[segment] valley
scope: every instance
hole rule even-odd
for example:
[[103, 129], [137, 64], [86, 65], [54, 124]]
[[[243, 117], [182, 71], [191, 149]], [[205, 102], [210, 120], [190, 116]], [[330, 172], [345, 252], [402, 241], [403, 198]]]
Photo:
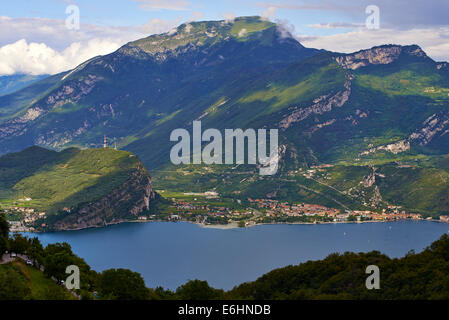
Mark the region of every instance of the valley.
[[[274, 222], [303, 222], [307, 223], [369, 218], [353, 212], [366, 212], [372, 220], [392, 220], [400, 217], [382, 217], [387, 213], [437, 220], [449, 214], [449, 112], [449, 70], [446, 63], [434, 61], [417, 45], [404, 46], [388, 44], [345, 54], [304, 47], [278, 24], [256, 17], [238, 17], [231, 21], [208, 21], [184, 23], [172, 31], [130, 42], [111, 54], [90, 59], [72, 70], [37, 81], [14, 93], [0, 97], [0, 153], [5, 164], [1, 168], [0, 204], [12, 220], [28, 220], [44, 231], [49, 224], [58, 229], [75, 229], [133, 220], [181, 219], [198, 223], [247, 225]], [[279, 169], [273, 177], [259, 175], [260, 165], [172, 164], [170, 160], [170, 132], [176, 129], [192, 131], [192, 122], [200, 120], [205, 129], [279, 129]], [[54, 151], [33, 151], [53, 164], [42, 169], [40, 164], [26, 168], [14, 159], [17, 153], [33, 145], [60, 152], [61, 158], [74, 156], [81, 165], [70, 166], [68, 161], [56, 159]], [[308, 216], [301, 212], [268, 212], [250, 204], [250, 199], [287, 206], [319, 206], [314, 215]], [[186, 193], [217, 193], [219, 198], [189, 197]], [[110, 161], [121, 161], [127, 157], [130, 162], [124, 166]], [[339, 213], [321, 217], [322, 210]], [[105, 167], [97, 167], [95, 161], [105, 162]], [[90, 152], [101, 157], [92, 159]]]

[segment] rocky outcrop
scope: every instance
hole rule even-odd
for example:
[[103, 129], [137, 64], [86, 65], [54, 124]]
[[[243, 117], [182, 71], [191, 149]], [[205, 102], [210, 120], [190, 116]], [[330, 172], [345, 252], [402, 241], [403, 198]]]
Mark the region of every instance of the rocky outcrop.
[[[95, 86], [95, 84], [103, 79], [103, 77], [90, 74], [86, 76], [75, 80], [68, 81], [59, 88], [55, 90], [43, 99], [36, 102], [29, 107], [23, 115], [14, 118], [0, 125], [0, 139], [4, 139], [13, 136], [20, 136], [26, 133], [35, 120], [53, 109], [60, 107], [67, 103], [76, 103], [91, 92]], [[53, 135], [55, 132], [48, 132], [47, 135]]]
[[447, 62], [440, 62], [442, 63], [437, 63], [436, 67], [438, 71], [439, 70], [443, 70], [448, 71], [449, 69], [449, 63]]
[[155, 197], [150, 176], [143, 166], [139, 165], [137, 169], [130, 173], [129, 178], [121, 185], [106, 195], [95, 201], [88, 203], [79, 205], [79, 207], [67, 213], [62, 214], [60, 218], [50, 227], [55, 230], [72, 230], [93, 227], [99, 227], [111, 224], [115, 224], [123, 222], [133, 218], [137, 219], [139, 215], [150, 209], [150, 203]]
[[331, 120], [321, 123], [318, 124], [309, 129], [308, 132], [309, 133], [311, 134], [321, 129], [322, 128], [329, 126], [335, 123], [336, 121], [336, 119], [331, 119]]
[[371, 149], [364, 151], [359, 155], [367, 155], [371, 153], [375, 153], [379, 151], [387, 151], [396, 154], [410, 150], [410, 141], [408, 140], [400, 140], [400, 141], [390, 144], [377, 147], [373, 148], [369, 148]]
[[371, 173], [362, 180], [363, 186], [366, 188], [368, 188], [374, 185], [376, 181], [376, 174], [374, 168]]
[[302, 121], [306, 119], [313, 114], [322, 114], [330, 111], [334, 108], [339, 108], [343, 106], [349, 99], [351, 92], [351, 84], [352, 76], [348, 75], [346, 81], [344, 85], [345, 90], [339, 91], [333, 95], [330, 94], [321, 96], [313, 100], [313, 104], [311, 106], [303, 108], [299, 107], [295, 107], [293, 112], [289, 115], [285, 117], [280, 121], [279, 126], [282, 130], [286, 130], [294, 123]]
[[417, 130], [411, 134], [410, 138], [416, 141], [422, 146], [429, 144], [432, 140], [440, 136], [446, 135], [449, 131], [449, 112], [440, 112], [442, 113], [432, 115], [424, 121], [422, 127]]
[[383, 199], [380, 192], [379, 187], [376, 185], [374, 188], [373, 194], [370, 200], [371, 206], [375, 208], [379, 206], [383, 201]]
[[370, 65], [382, 65], [389, 64], [397, 60], [401, 54], [405, 54], [410, 56], [421, 57], [427, 57], [426, 55], [420, 47], [415, 45], [409, 46], [390, 45], [388, 46], [384, 46], [374, 47], [370, 49], [364, 50], [354, 53], [341, 56], [335, 58], [336, 62], [341, 66], [346, 69], [355, 70], [361, 67], [364, 67]]

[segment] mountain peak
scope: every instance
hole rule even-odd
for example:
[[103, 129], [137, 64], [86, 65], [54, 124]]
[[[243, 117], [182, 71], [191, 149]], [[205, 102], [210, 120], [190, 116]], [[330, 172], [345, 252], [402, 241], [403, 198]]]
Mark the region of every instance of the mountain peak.
[[356, 69], [370, 65], [376, 65], [389, 64], [397, 60], [402, 56], [430, 59], [422, 49], [417, 45], [409, 45], [405, 46], [390, 44], [386, 45], [376, 46], [369, 49], [361, 50], [357, 52], [343, 55], [336, 58], [337, 63], [346, 69], [356, 70]]
[[271, 28], [275, 28], [276, 24], [257, 16], [251, 16], [247, 17], [238, 17], [232, 20], [209, 21], [187, 22], [165, 33], [150, 36], [127, 44], [128, 47], [137, 47], [150, 54], [154, 54], [167, 51], [171, 51], [189, 45], [198, 46], [211, 45], [223, 40], [234, 39], [240, 41], [245, 41], [253, 38], [255, 34], [259, 34], [264, 31]]

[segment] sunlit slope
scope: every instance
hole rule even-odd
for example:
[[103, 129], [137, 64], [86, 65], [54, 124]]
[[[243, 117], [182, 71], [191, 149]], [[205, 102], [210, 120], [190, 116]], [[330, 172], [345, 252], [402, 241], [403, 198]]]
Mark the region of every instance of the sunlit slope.
[[19, 153], [9, 154], [0, 158], [0, 200], [5, 207], [23, 206], [46, 212], [50, 216], [55, 216], [55, 222], [61, 214], [66, 218], [77, 217], [79, 213], [83, 216], [96, 215], [100, 217], [110, 215], [114, 218], [136, 215], [148, 209], [148, 203], [154, 196], [149, 175], [140, 160], [130, 152], [120, 151], [109, 149], [88, 149], [82, 150], [74, 148], [66, 149], [60, 152], [51, 151], [38, 147], [32, 147]]

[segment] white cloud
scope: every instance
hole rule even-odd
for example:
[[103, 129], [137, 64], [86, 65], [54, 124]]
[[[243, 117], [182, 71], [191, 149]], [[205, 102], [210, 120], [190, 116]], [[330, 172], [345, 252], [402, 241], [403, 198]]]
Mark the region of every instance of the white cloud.
[[36, 75], [41, 74], [53, 74], [68, 70], [73, 68], [92, 57], [109, 53], [114, 51], [119, 48], [122, 44], [110, 40], [98, 39], [93, 39], [84, 44], [77, 42], [72, 44], [60, 53], [43, 43], [28, 43], [24, 38], [14, 43], [0, 47], [0, 75], [8, 75], [16, 73], [23, 73]]
[[193, 11], [192, 14], [191, 18], [188, 19], [188, 21], [196, 21], [202, 18], [203, 16], [204, 18], [204, 14], [200, 12], [197, 11]]
[[180, 11], [188, 10], [189, 6], [189, 2], [185, 0], [169, 0], [171, 1], [163, 0], [134, 0], [134, 1], [139, 3], [141, 5], [139, 5], [142, 9], [151, 10], [163, 10], [161, 9]]
[[351, 32], [322, 36], [297, 36], [298, 40], [305, 46], [339, 52], [348, 53], [384, 44], [393, 44], [406, 45], [417, 44], [433, 59], [437, 61], [449, 61], [449, 45], [448, 41], [449, 31], [449, 27], [442, 27], [440, 28], [427, 28], [406, 30], [390, 29], [383, 28], [376, 30], [369, 30], [365, 28], [360, 28]]
[[173, 20], [166, 20], [160, 19], [154, 18], [156, 19], [152, 19], [141, 27], [140, 30], [144, 33], [148, 35], [153, 34], [158, 34], [166, 32], [170, 30], [179, 25], [181, 19], [177, 18]]
[[324, 1], [310, 0], [312, 1], [302, 1], [302, 3], [297, 3], [297, 1], [275, 2], [260, 2], [256, 3], [257, 6], [262, 7], [275, 7], [280, 9], [297, 10], [303, 10], [332, 11], [337, 11], [340, 6], [335, 3], [329, 4]]
[[124, 43], [142, 36], [144, 32], [150, 32], [153, 30], [142, 30], [141, 27], [115, 27], [101, 26], [89, 24], [81, 24], [80, 30], [67, 30], [64, 20], [43, 18], [20, 18], [0, 17], [0, 46], [13, 43], [21, 39], [25, 39], [29, 42], [43, 43], [52, 48], [59, 51], [63, 50], [75, 42], [86, 42], [92, 39], [97, 38], [105, 39], [110, 38]]
[[318, 29], [328, 29], [347, 28], [359, 28], [363, 26], [364, 26], [364, 24], [356, 23], [335, 22], [334, 22], [332, 23], [327, 23], [311, 24], [307, 25], [308, 27]]
[[263, 10], [261, 14], [262, 18], [267, 19], [271, 19], [275, 16], [277, 8], [273, 6], [269, 6], [266, 10]]
[[276, 19], [275, 22], [277, 26], [277, 28], [283, 38], [290, 38], [294, 36], [292, 36], [295, 32], [295, 26], [288, 21], [289, 20], [281, 19]]
[[236, 15], [234, 13], [230, 12], [226, 13], [224, 13], [223, 16], [225, 20], [225, 22], [230, 23], [232, 23], [235, 19]]
[[172, 29], [168, 31], [168, 35], [173, 35], [177, 32], [177, 28], [172, 28]]

